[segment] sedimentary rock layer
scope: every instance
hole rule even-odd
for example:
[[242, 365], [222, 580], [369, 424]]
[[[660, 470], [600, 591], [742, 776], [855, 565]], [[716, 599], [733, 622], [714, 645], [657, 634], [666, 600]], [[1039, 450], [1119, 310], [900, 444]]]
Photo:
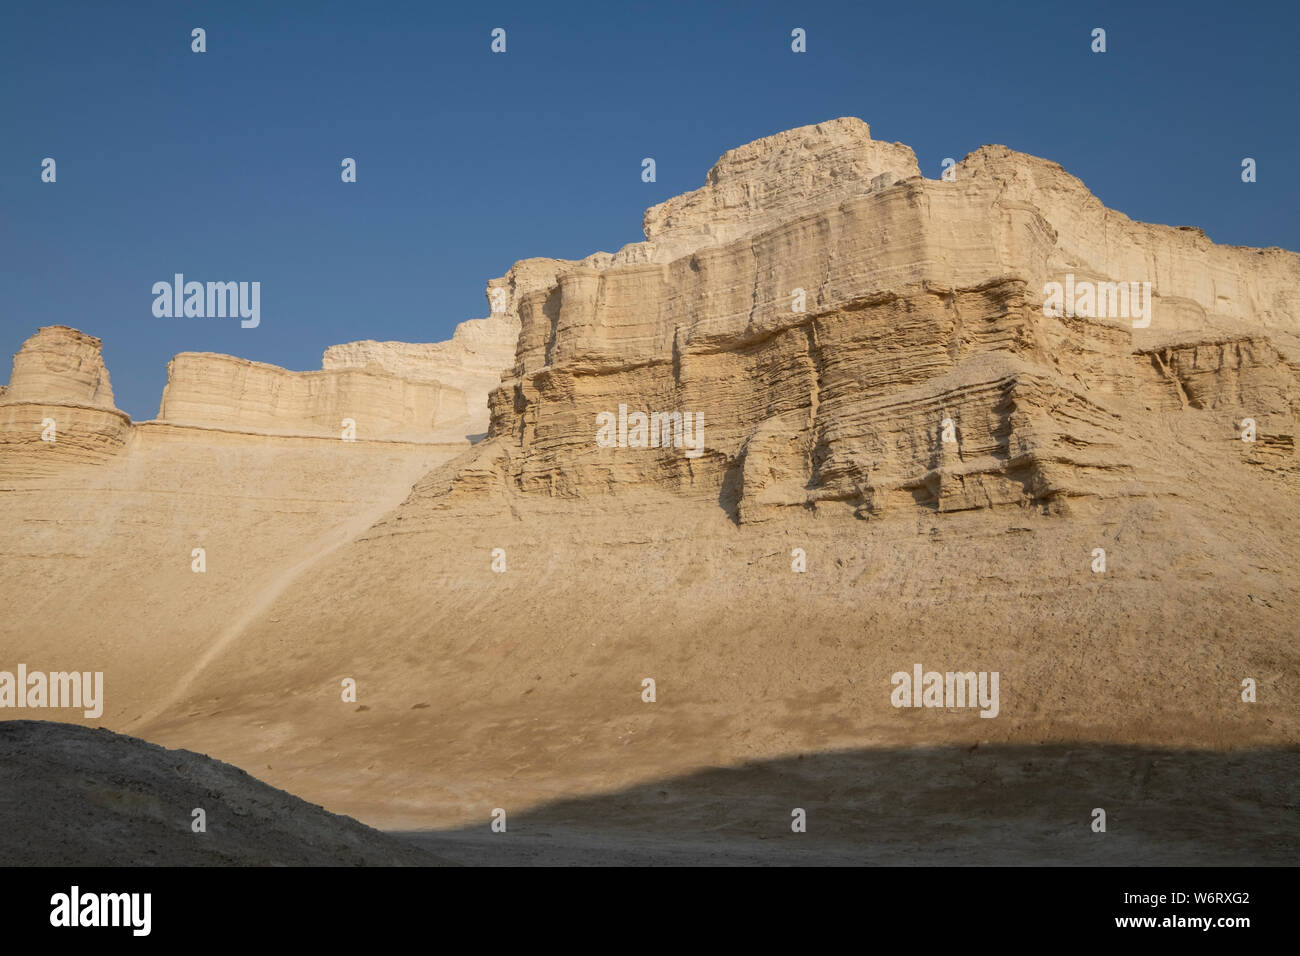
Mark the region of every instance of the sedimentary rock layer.
[[[363, 342], [327, 349], [323, 370], [298, 372], [230, 356], [211, 353], [181, 353], [171, 361], [157, 419], [166, 423], [247, 433], [343, 438], [346, 434], [358, 441], [466, 442], [469, 435], [487, 430], [487, 395], [511, 360], [519, 325], [507, 308], [517, 296], [512, 274], [503, 279], [500, 314], [459, 325], [451, 342], [427, 345]], [[99, 339], [62, 325], [39, 329], [15, 356], [10, 383], [0, 388], [0, 477], [40, 477], [65, 464], [101, 463], [121, 451], [133, 434], [129, 416], [116, 409]]]
[[131, 435], [130, 418], [115, 408], [108, 372], [102, 359], [101, 340], [65, 326], [44, 327], [26, 341], [14, 359], [9, 385], [0, 390], [0, 479], [51, 476], [70, 464], [99, 464], [122, 451]]
[[[725, 154], [701, 189], [646, 212], [646, 242], [576, 262], [551, 261], [553, 277], [518, 296], [520, 334], [513, 370], [491, 399], [494, 447], [481, 449], [463, 479], [529, 493], [580, 496], [647, 485], [716, 498], [740, 520], [758, 520], [770, 506], [817, 507], [840, 501], [867, 517], [894, 503], [948, 511], [1011, 504], [1057, 509], [1081, 495], [1143, 494], [1171, 489], [1150, 451], [1162, 409], [1211, 409], [1218, 438], [1229, 440], [1244, 419], [1265, 423], [1282, 472], [1293, 472], [1300, 328], [1300, 257], [1291, 252], [1216, 246], [1198, 231], [1137, 223], [1107, 208], [1058, 165], [997, 147], [983, 147], [957, 166], [955, 181], [923, 180], [907, 147], [873, 141], [861, 121], [843, 119], [770, 137]], [[700, 414], [707, 451], [697, 459], [661, 442], [610, 448], [597, 441], [597, 417], [623, 407], [631, 411]], [[1049, 307], [1049, 283], [1098, 287], [1095, 308]], [[1213, 395], [1212, 407], [1185, 392]]]
[[[104, 724], [228, 759], [318, 803], [392, 826], [486, 828], [494, 808], [509, 808], [511, 833], [581, 833], [599, 811], [555, 799], [600, 794], [609, 814], [658, 835], [670, 819], [692, 842], [722, 831], [789, 836], [789, 806], [808, 807], [815, 832], [843, 836], [846, 860], [878, 853], [882, 801], [908, 807], [930, 849], [988, 863], [1018, 839], [1026, 860], [1138, 860], [1173, 830], [1203, 854], [1226, 813], [1241, 827], [1203, 860], [1283, 860], [1292, 847], [1299, 712], [1288, 686], [1297, 670], [1295, 254], [1217, 247], [1195, 231], [1143, 225], [1106, 209], [1058, 166], [991, 147], [971, 154], [950, 183], [919, 179], [906, 147], [872, 142], [864, 124], [849, 119], [779, 135], [727, 154], [701, 190], [650, 211], [645, 242], [575, 262], [529, 258], [489, 283], [493, 335], [519, 321], [517, 347], [492, 401], [492, 437], [478, 445], [371, 440], [358, 414], [358, 441], [275, 430], [339, 414], [340, 375], [375, 373], [427, 384], [429, 347], [362, 346], [333, 352], [328, 372], [251, 371], [234, 358], [195, 363], [194, 417], [237, 419], [239, 426], [144, 422], [106, 465], [0, 484], [0, 648], [32, 669], [105, 672]], [[966, 708], [895, 708], [889, 675], [916, 667], [1001, 674], [998, 718]], [[1152, 282], [1150, 322], [1048, 307], [1047, 285]], [[704, 451], [598, 441], [600, 414], [618, 413], [625, 434], [637, 414], [701, 414]], [[703, 795], [666, 778], [776, 757], [789, 787], [747, 804], [766, 778], [715, 770], [730, 782]], [[1096, 850], [1079, 781], [1101, 779], [1119, 827]], [[952, 788], [980, 826], [951, 837]], [[348, 394], [396, 409], [395, 393], [360, 383]], [[33, 435], [41, 407], [0, 405]], [[1232, 774], [1250, 785], [1216, 790], [1214, 780]]]
[[505, 311], [507, 298], [504, 291], [499, 298], [502, 311], [485, 318], [459, 323], [450, 341], [437, 343], [382, 342], [367, 340], [331, 346], [323, 354], [322, 367], [326, 372], [359, 369], [389, 374], [411, 382], [432, 382], [463, 393], [468, 432], [486, 432], [488, 423], [488, 394], [499, 385], [502, 372], [512, 364], [518, 333], [518, 319]]
[[102, 344], [99, 339], [65, 326], [43, 327], [25, 342], [15, 357], [9, 384], [0, 394], [0, 401], [8, 403], [21, 402], [62, 403], [110, 408], [115, 408], [108, 372], [102, 358]]
[[210, 353], [183, 353], [172, 359], [158, 417], [162, 421], [261, 431], [341, 436], [345, 418], [355, 424], [356, 438], [416, 438], [430, 435], [438, 428], [467, 420], [464, 392], [431, 380], [414, 381], [376, 369], [340, 369], [312, 372], [293, 372], [271, 365]]

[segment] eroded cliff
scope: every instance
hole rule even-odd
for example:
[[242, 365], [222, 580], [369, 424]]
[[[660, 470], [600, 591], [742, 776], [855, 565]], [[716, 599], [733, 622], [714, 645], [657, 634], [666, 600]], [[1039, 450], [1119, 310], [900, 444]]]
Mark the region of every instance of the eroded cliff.
[[[1008, 504], [1058, 510], [1080, 497], [1171, 493], [1181, 470], [1168, 468], [1165, 412], [1197, 411], [1209, 444], [1179, 444], [1173, 455], [1232, 456], [1225, 468], [1266, 458], [1277, 476], [1293, 482], [1300, 318], [1293, 292], [1300, 284], [1300, 257], [1291, 252], [1215, 246], [1198, 230], [1141, 224], [1107, 208], [1058, 165], [999, 147], [982, 147], [959, 164], [951, 182], [921, 179], [908, 148], [874, 141], [862, 121], [842, 119], [769, 137], [725, 154], [700, 189], [647, 211], [644, 242], [576, 262], [550, 262], [555, 277], [518, 296], [520, 334], [513, 370], [491, 398], [493, 439], [466, 468], [461, 482], [523, 493], [582, 497], [650, 486], [717, 500], [740, 521], [759, 520], [784, 507], [847, 506], [864, 518], [896, 506], [951, 511]], [[597, 438], [600, 415], [700, 415], [705, 434], [703, 455], [686, 456], [677, 437], [656, 427], [610, 446]], [[1268, 441], [1232, 444], [1249, 418]], [[1068, 308], [1048, 301], [1053, 282], [1068, 290]]]

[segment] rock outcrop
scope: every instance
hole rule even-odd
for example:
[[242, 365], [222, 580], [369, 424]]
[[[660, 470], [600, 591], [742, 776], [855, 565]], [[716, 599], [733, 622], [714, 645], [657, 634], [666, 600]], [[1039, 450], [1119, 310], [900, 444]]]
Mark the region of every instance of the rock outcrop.
[[[449, 342], [429, 344], [360, 342], [328, 348], [320, 371], [299, 372], [217, 353], [181, 353], [171, 360], [156, 422], [264, 436], [343, 437], [345, 430], [357, 440], [463, 444], [488, 430], [488, 396], [512, 361], [519, 327], [512, 310], [518, 297], [513, 273], [502, 280], [497, 314], [460, 324]], [[70, 463], [102, 463], [123, 450], [134, 429], [128, 415], [116, 409], [99, 339], [66, 326], [42, 327], [16, 354], [10, 384], [0, 387], [0, 477], [39, 479]]]
[[906, 145], [873, 140], [866, 122], [848, 117], [778, 133], [726, 152], [708, 172], [705, 186], [647, 209], [642, 223], [647, 242], [629, 245], [605, 260], [600, 252], [583, 262], [588, 265], [617, 266], [648, 262], [667, 263], [705, 247], [721, 245], [791, 221], [861, 195], [865, 191], [882, 189], [900, 181], [921, 176], [914, 152]]
[[468, 420], [465, 393], [430, 379], [412, 380], [374, 368], [349, 368], [297, 373], [271, 365], [212, 353], [183, 353], [172, 359], [157, 420], [175, 424], [189, 424], [243, 431], [341, 436], [345, 420], [352, 422], [357, 440], [371, 438], [427, 440], [453, 426], [466, 426]]
[[[895, 507], [951, 511], [1011, 504], [1057, 511], [1081, 496], [1145, 495], [1173, 487], [1155, 452], [1159, 410], [1205, 407], [1186, 393], [1190, 375], [1199, 394], [1214, 396], [1214, 441], [1229, 441], [1247, 417], [1267, 434], [1282, 473], [1292, 474], [1300, 340], [1300, 257], [1291, 252], [1215, 246], [1200, 231], [1143, 224], [1108, 209], [1060, 166], [998, 147], [982, 147], [957, 166], [954, 181], [923, 180], [907, 147], [873, 141], [861, 120], [842, 119], [753, 142], [721, 157], [702, 188], [647, 211], [644, 242], [575, 262], [549, 261], [534, 287], [517, 296], [521, 327], [513, 370], [492, 397], [492, 442], [464, 469], [463, 482], [551, 496], [583, 496], [647, 485], [719, 500], [739, 521], [757, 520], [777, 509], [846, 506], [865, 518]], [[649, 437], [630, 430], [623, 448], [598, 442], [598, 421], [622, 410], [628, 415], [699, 415], [704, 427], [704, 453], [690, 456], [656, 419]], [[1092, 305], [1051, 303], [1050, 283], [1098, 289]]]
[[[1283, 858], [1292, 832], [1300, 710], [1289, 690], [1297, 662], [1297, 262], [1294, 252], [1217, 246], [1197, 230], [1140, 224], [1106, 207], [1057, 165], [990, 146], [970, 154], [948, 182], [921, 179], [907, 147], [874, 142], [860, 121], [841, 120], [764, 139], [724, 155], [701, 189], [649, 210], [645, 241], [578, 260], [525, 259], [487, 285], [491, 311], [443, 346], [355, 343], [328, 351], [322, 371], [295, 373], [221, 356], [178, 356], [161, 421], [141, 423], [109, 466], [0, 484], [0, 649], [34, 671], [102, 670], [108, 690], [100, 724], [253, 768], [270, 783], [369, 822], [413, 830], [464, 825], [463, 838], [495, 840], [485, 822], [508, 807], [513, 831], [588, 840], [595, 824], [631, 825], [648, 846], [673, 825], [689, 839], [789, 834], [789, 808], [798, 805], [855, 860], [879, 851], [881, 774], [890, 804], [914, 809], [916, 839], [976, 861], [1053, 862], [1141, 861], [1174, 830], [1200, 861]], [[996, 720], [969, 706], [899, 707], [890, 683], [922, 666], [937, 673], [1002, 675]], [[1090, 842], [1079, 782], [1101, 780], [1128, 843]], [[368, 440], [381, 434], [440, 427], [445, 389], [465, 391], [468, 416], [457, 442]], [[490, 397], [490, 437], [473, 445], [473, 396], [518, 322], [514, 348]], [[749, 806], [768, 778], [734, 770], [770, 759], [790, 785]], [[703, 445], [671, 442], [689, 414]], [[357, 442], [338, 441], [343, 416], [357, 420]], [[0, 415], [47, 411], [3, 398]], [[953, 807], [981, 826], [953, 831]], [[1233, 770], [1251, 785], [1214, 789]]]
[[97, 338], [65, 326], [41, 327], [37, 333], [26, 341], [14, 358], [10, 380], [0, 399], [8, 403], [26, 402], [92, 406], [111, 409], [115, 408], [109, 376], [102, 357], [102, 342]]
[[322, 368], [327, 371], [362, 370], [382, 373], [415, 383], [437, 383], [445, 392], [449, 389], [459, 391], [468, 433], [486, 433], [488, 425], [488, 395], [499, 385], [502, 373], [512, 365], [519, 328], [518, 320], [507, 308], [508, 297], [500, 296], [501, 311], [484, 318], [459, 323], [449, 341], [437, 343], [382, 342], [367, 340], [331, 346], [323, 353]]
[[10, 383], [0, 391], [0, 478], [47, 476], [70, 464], [98, 464], [118, 454], [125, 446], [131, 431], [130, 417], [115, 408], [109, 376], [102, 357], [101, 340], [65, 326], [43, 327], [26, 341], [14, 359]]

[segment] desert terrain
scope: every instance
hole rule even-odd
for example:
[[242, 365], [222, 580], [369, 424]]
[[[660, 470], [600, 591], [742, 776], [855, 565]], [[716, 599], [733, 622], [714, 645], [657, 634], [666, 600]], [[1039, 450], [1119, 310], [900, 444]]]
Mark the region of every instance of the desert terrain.
[[[1300, 364], [1300, 254], [1214, 244], [1199, 229], [1139, 223], [1105, 206], [1059, 164], [991, 145], [966, 156], [950, 181], [924, 179], [908, 146], [875, 140], [862, 120], [845, 118], [770, 136], [725, 153], [696, 190], [646, 211], [643, 242], [576, 261], [525, 259], [487, 283], [488, 318], [466, 321], [448, 343], [347, 342], [325, 352], [320, 371], [291, 372], [240, 357], [185, 352], [173, 361], [157, 419], [137, 423], [117, 409], [94, 328], [33, 329], [0, 401], [0, 670], [103, 672], [104, 711], [4, 709], [0, 718], [83, 724], [210, 756], [309, 803], [390, 833], [393, 863], [1294, 863], [1300, 854], [1300, 713], [1293, 685], [1300, 661], [1300, 469], [1295, 454]], [[894, 674], [923, 671], [998, 674], [998, 706], [896, 706]], [[21, 814], [71, 770], [40, 771], [29, 755], [47, 747], [108, 772], [86, 736], [0, 726], [0, 735], [24, 732]], [[637, 442], [634, 414], [698, 414], [702, 445]], [[1091, 304], [1052, 301], [1054, 288], [1100, 290]], [[157, 838], [162, 857], [202, 863], [171, 836]], [[353, 862], [384, 862], [382, 848], [348, 844]], [[616, 443], [597, 440], [602, 414], [620, 420]], [[75, 863], [79, 849], [62, 836], [47, 851]], [[225, 861], [266, 861], [232, 845]], [[807, 832], [791, 831], [793, 809], [806, 811]]]

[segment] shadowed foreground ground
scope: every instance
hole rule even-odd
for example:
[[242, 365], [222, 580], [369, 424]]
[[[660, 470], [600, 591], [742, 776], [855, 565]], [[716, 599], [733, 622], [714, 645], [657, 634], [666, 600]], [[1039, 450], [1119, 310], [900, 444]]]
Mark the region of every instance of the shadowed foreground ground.
[[[493, 834], [488, 823], [452, 830], [382, 833], [272, 788], [231, 765], [102, 730], [38, 721], [0, 721], [0, 865], [428, 865], [450, 862], [468, 865], [821, 864], [962, 865], [1294, 865], [1300, 858], [1300, 750], [1218, 752], [1102, 746], [988, 746], [846, 751], [756, 762], [734, 769], [712, 769], [601, 795], [507, 810], [507, 832]], [[207, 813], [207, 833], [193, 834], [189, 823], [195, 806]], [[1095, 834], [1090, 825], [1094, 807], [1106, 809], [1107, 832]], [[791, 832], [792, 809], [806, 810], [807, 832]]]
[[[42, 721], [0, 721], [0, 866], [253, 865], [434, 865], [446, 862], [345, 816], [335, 815], [257, 780], [237, 768], [185, 750], [172, 750], [108, 731]], [[195, 807], [206, 812], [206, 833], [196, 833], [190, 828]]]
[[[758, 762], [735, 769], [711, 770], [594, 798], [559, 801], [507, 816], [507, 833], [494, 835], [488, 826], [402, 834], [466, 865], [679, 864], [1087, 865], [1293, 865], [1300, 860], [1300, 750], [1203, 752], [1089, 745], [1074, 747], [1001, 746], [840, 752]], [[791, 811], [798, 806], [807, 811], [807, 833], [791, 832]], [[1107, 811], [1107, 832], [1094, 834], [1090, 825], [1096, 806]]]

